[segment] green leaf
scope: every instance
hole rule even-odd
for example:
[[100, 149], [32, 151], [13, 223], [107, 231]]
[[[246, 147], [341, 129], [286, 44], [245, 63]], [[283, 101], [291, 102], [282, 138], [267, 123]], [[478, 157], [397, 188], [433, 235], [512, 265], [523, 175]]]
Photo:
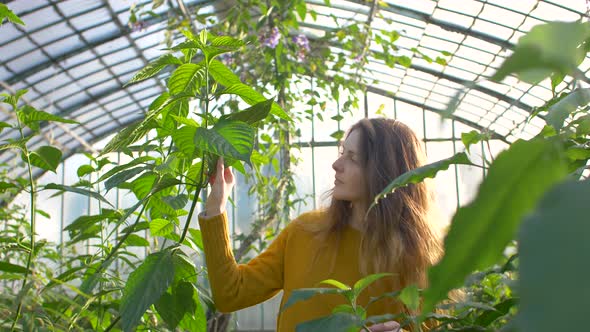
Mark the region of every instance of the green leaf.
[[170, 329], [174, 330], [178, 325], [186, 314], [190, 314], [194, 312], [197, 306], [193, 299], [193, 293], [196, 292], [192, 284], [186, 282], [182, 282], [173, 287], [172, 293], [164, 293], [155, 306], [157, 311], [167, 324]]
[[91, 197], [109, 205], [109, 206], [113, 207], [113, 205], [101, 195], [98, 193], [90, 190], [69, 186], [59, 184], [52, 183], [45, 185], [44, 189], [52, 189], [61, 191], [65, 191], [79, 194]]
[[124, 170], [130, 168], [139, 164], [148, 163], [146, 162], [155, 160], [155, 158], [150, 156], [144, 156], [137, 158], [126, 164], [116, 166], [101, 176], [98, 180], [98, 182], [105, 181], [103, 180], [107, 179], [115, 174]]
[[147, 126], [144, 122], [138, 122], [127, 127], [123, 129], [116, 135], [111, 140], [105, 147], [101, 153], [102, 155], [118, 150], [122, 148], [127, 147], [140, 139], [146, 135], [152, 128]]
[[[552, 188], [539, 202], [535, 210], [523, 223], [519, 233], [519, 275], [518, 292], [520, 296], [519, 315], [516, 320], [516, 324], [520, 331], [534, 331], [538, 332], [555, 331], [578, 331], [587, 323], [590, 294], [590, 289], [587, 285], [590, 268], [588, 257], [590, 250], [590, 225], [588, 217], [588, 199], [590, 195], [590, 181], [567, 181]], [[546, 265], [550, 261], [551, 269]]]
[[228, 68], [221, 62], [217, 60], [212, 60], [209, 65], [209, 72], [212, 77], [220, 84], [224, 86], [228, 87], [234, 84], [240, 84], [241, 82], [238, 76], [236, 75]]
[[522, 219], [533, 207], [545, 191], [567, 175], [567, 167], [559, 145], [552, 141], [543, 139], [534, 139], [530, 141], [517, 141], [511, 145], [509, 149], [499, 154], [489, 169], [488, 175], [480, 186], [477, 196], [472, 203], [460, 208], [454, 217], [448, 234], [445, 239], [445, 254], [441, 261], [430, 269], [429, 276], [430, 288], [426, 290], [424, 297], [424, 312], [429, 312], [439, 300], [445, 297], [448, 291], [462, 284], [466, 276], [473, 271], [484, 269], [495, 263], [500, 259], [507, 244], [513, 239]]
[[6, 19], [14, 24], [18, 24], [24, 26], [25, 26], [25, 23], [4, 4], [0, 3], [0, 28], [5, 18]]
[[0, 133], [2, 132], [4, 128], [12, 128], [12, 125], [8, 123], [1, 121], [0, 122]]
[[[165, 109], [172, 104], [192, 97], [192, 94], [180, 93], [170, 97], [164, 101], [158, 102], [157, 108], [150, 110], [143, 121], [136, 123], [125, 128], [116, 135], [105, 147], [101, 153], [101, 155], [127, 147], [145, 136], [150, 130], [157, 127], [155, 120], [160, 114]], [[165, 97], [160, 96], [157, 100]]]
[[399, 298], [409, 309], [414, 311], [418, 309], [420, 303], [420, 299], [418, 287], [415, 285], [411, 285], [406, 287], [400, 292]]
[[169, 286], [174, 278], [174, 266], [172, 262], [172, 256], [170, 250], [165, 250], [148, 255], [140, 266], [131, 273], [126, 283], [120, 303], [121, 327], [124, 331], [130, 331], [136, 326], [147, 309], [153, 304], [157, 302]]
[[28, 272], [27, 268], [17, 265], [8, 262], [0, 261], [0, 271], [11, 273], [20, 273], [24, 274]]
[[348, 313], [353, 314], [355, 313], [354, 309], [351, 305], [347, 304], [341, 304], [339, 305], [338, 305], [332, 310], [332, 314], [341, 313]]
[[292, 291], [288, 299], [285, 303], [281, 310], [281, 312], [287, 309], [297, 302], [306, 300], [316, 295], [323, 294], [342, 294], [344, 291], [338, 288], [303, 288], [301, 289], [296, 289]]
[[130, 179], [134, 178], [137, 175], [149, 168], [140, 166], [129, 169], [124, 170], [116, 174], [111, 177], [104, 183], [106, 191], [116, 187]]
[[200, 49], [202, 48], [202, 44], [199, 42], [195, 40], [188, 40], [190, 41], [186, 41], [182, 42], [179, 44], [170, 48], [169, 49], [169, 50], [176, 51], [188, 49]]
[[189, 233], [193, 242], [195, 243], [200, 250], [204, 252], [203, 243], [202, 238], [201, 231], [197, 229], [189, 228]]
[[174, 283], [184, 282], [197, 283], [197, 273], [196, 268], [192, 260], [179, 250], [178, 250], [173, 257], [173, 261], [175, 272]]
[[343, 130], [338, 130], [334, 132], [330, 135], [330, 136], [336, 140], [339, 141], [342, 139], [345, 133]]
[[206, 68], [202, 62], [197, 64], [191, 63], [183, 64], [174, 71], [170, 77], [168, 83], [168, 87], [171, 94], [174, 95], [181, 93], [185, 93], [194, 95], [201, 86], [205, 80]]
[[478, 131], [474, 130], [470, 131], [471, 132], [461, 134], [461, 140], [463, 143], [467, 151], [469, 152], [469, 150], [470, 146], [483, 140], [487, 140], [490, 139], [490, 135], [487, 133], [482, 133]]
[[[260, 94], [247, 85], [240, 83], [229, 85], [221, 94], [234, 94], [239, 96], [243, 100], [250, 105], [254, 105], [258, 103], [266, 101], [266, 99]], [[292, 121], [289, 115], [277, 104], [273, 103], [271, 110], [271, 114], [288, 121]]]
[[157, 74], [168, 65], [182, 65], [181, 61], [171, 54], [166, 54], [161, 56], [147, 65], [136, 74], [134, 76], [130, 81], [125, 84], [125, 87], [133, 83], [139, 82], [149, 78]]
[[55, 173], [56, 169], [59, 165], [61, 160], [62, 154], [60, 150], [54, 147], [50, 146], [43, 146], [34, 151], [35, 152], [30, 152], [29, 156], [31, 164], [42, 169], [51, 171]]
[[193, 302], [195, 305], [194, 311], [190, 313], [187, 312], [184, 316], [179, 325], [180, 328], [185, 331], [194, 331], [203, 332], [207, 331], [207, 320], [205, 312], [203, 308], [196, 288], [192, 284], [191, 287], [195, 288], [193, 294]]
[[360, 293], [367, 287], [372, 283], [384, 277], [393, 275], [390, 273], [381, 273], [379, 274], [373, 274], [361, 279], [354, 284], [353, 289], [355, 297], [356, 299]]
[[326, 284], [331, 285], [338, 288], [338, 289], [345, 290], [350, 290], [351, 288], [351, 287], [343, 283], [333, 279], [328, 279], [320, 282], [320, 284]]
[[243, 111], [232, 113], [227, 115], [223, 115], [220, 119], [241, 121], [246, 123], [252, 125], [260, 121], [265, 119], [268, 115], [272, 107], [273, 102], [272, 98], [263, 102], [258, 103], [251, 107]]
[[94, 225], [103, 220], [112, 219], [119, 219], [122, 215], [117, 211], [112, 210], [108, 209], [103, 209], [102, 213], [97, 215], [83, 215], [74, 220], [74, 221], [63, 229], [68, 232], [69, 230], [70, 234], [74, 234], [78, 230], [82, 230], [90, 227]]
[[209, 152], [219, 156], [228, 157], [244, 161], [249, 164], [254, 142], [255, 132], [253, 128], [245, 123], [240, 121], [235, 121], [220, 119], [212, 129], [196, 128], [194, 139], [195, 146], [201, 150]]
[[79, 122], [72, 120], [63, 118], [43, 111], [39, 111], [28, 105], [23, 106], [23, 111], [26, 115], [25, 118], [25, 122], [28, 126], [31, 122], [48, 121], [57, 122], [71, 124], [79, 124]]
[[149, 241], [143, 237], [136, 234], [131, 234], [125, 239], [124, 243], [126, 246], [141, 247], [149, 247], [150, 245]]
[[548, 113], [545, 118], [546, 122], [558, 131], [562, 128], [564, 122], [570, 114], [579, 108], [588, 105], [590, 102], [590, 88], [580, 88], [569, 93], [569, 95], [560, 100], [549, 108]]
[[16, 184], [3, 181], [0, 181], [0, 193], [4, 193], [7, 190], [13, 188], [18, 188], [18, 186]]
[[296, 4], [296, 10], [302, 21], [304, 21], [307, 13], [307, 9], [305, 1], [301, 1]]
[[152, 190], [158, 178], [157, 174], [153, 172], [146, 172], [131, 182], [131, 189], [138, 199], [142, 199], [146, 197]]
[[181, 195], [173, 196], [166, 196], [162, 197], [162, 201], [163, 201], [175, 210], [183, 209], [186, 205], [188, 202], [188, 196], [185, 194], [179, 194]]
[[203, 46], [202, 50], [210, 62], [213, 58], [219, 55], [224, 53], [237, 51], [240, 48], [246, 44], [242, 41], [229, 36], [218, 36], [211, 39], [210, 45]]
[[449, 158], [438, 161], [412, 170], [401, 175], [389, 184], [382, 192], [377, 195], [369, 208], [369, 210], [377, 204], [379, 199], [384, 198], [390, 193], [394, 192], [398, 188], [406, 186], [413, 183], [418, 183], [427, 178], [434, 178], [439, 171], [448, 169], [449, 165], [456, 164], [472, 165], [464, 151]]
[[486, 327], [499, 318], [509, 313], [511, 309], [516, 307], [520, 301], [515, 298], [509, 298], [499, 303], [494, 306], [493, 310], [486, 310], [480, 315], [479, 315], [475, 321], [476, 326], [477, 325]]
[[82, 177], [91, 173], [95, 171], [94, 167], [93, 167], [90, 165], [82, 165], [77, 169], [77, 173], [78, 177]]
[[12, 140], [5, 144], [0, 145], [0, 151], [8, 149], [18, 149], [24, 152], [26, 144], [33, 136], [30, 136], [23, 139], [16, 140]]
[[347, 332], [358, 331], [358, 329], [362, 323], [357, 316], [347, 313], [337, 313], [329, 316], [298, 324], [297, 325], [295, 331], [298, 332], [324, 331], [329, 332]]
[[149, 224], [150, 228], [150, 232], [152, 236], [164, 236], [173, 232], [174, 232], [174, 229], [175, 223], [171, 221], [163, 219], [153, 219]]
[[522, 80], [531, 84], [535, 84], [548, 77], [555, 72], [559, 74], [570, 74], [583, 61], [586, 51], [580, 46], [590, 35], [590, 24], [586, 22], [552, 22], [535, 26], [525, 36], [521, 37], [512, 55], [505, 60], [491, 79], [495, 81], [502, 81], [507, 75], [516, 74]]
[[179, 129], [175, 131], [171, 134], [175, 146], [179, 148], [182, 153], [190, 160], [194, 159], [196, 146], [195, 145], [195, 137], [197, 128], [190, 126], [184, 126]]

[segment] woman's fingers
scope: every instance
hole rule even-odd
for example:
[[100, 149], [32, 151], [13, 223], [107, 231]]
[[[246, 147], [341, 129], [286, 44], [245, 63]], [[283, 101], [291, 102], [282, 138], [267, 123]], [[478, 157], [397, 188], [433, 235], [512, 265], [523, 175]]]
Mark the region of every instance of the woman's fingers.
[[223, 157], [219, 157], [217, 163], [216, 179], [215, 180], [216, 182], [222, 184], [224, 179], [224, 162]]
[[373, 332], [399, 332], [401, 327], [400, 324], [395, 321], [388, 321], [388, 322], [377, 324], [375, 324], [369, 327], [370, 331]]

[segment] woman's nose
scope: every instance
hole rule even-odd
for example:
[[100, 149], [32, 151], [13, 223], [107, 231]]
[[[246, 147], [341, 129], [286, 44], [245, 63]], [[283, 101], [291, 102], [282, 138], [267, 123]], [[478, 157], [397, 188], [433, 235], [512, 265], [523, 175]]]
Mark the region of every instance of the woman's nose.
[[341, 171], [342, 170], [340, 162], [340, 158], [339, 158], [332, 164], [332, 168], [337, 172]]

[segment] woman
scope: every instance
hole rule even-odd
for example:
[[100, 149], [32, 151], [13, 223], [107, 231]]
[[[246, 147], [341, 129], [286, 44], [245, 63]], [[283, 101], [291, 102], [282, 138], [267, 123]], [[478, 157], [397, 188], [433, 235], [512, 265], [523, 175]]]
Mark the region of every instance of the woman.
[[[289, 224], [264, 252], [246, 264], [239, 265], [235, 263], [230, 245], [225, 208], [228, 196], [234, 184], [234, 177], [230, 169], [224, 169], [222, 160], [218, 163], [216, 176], [204, 212], [199, 217], [210, 282], [215, 303], [221, 312], [231, 312], [265, 301], [283, 289], [282, 307], [294, 289], [316, 287], [322, 280], [335, 279], [350, 285], [370, 273], [391, 272], [392, 276], [381, 280], [366, 289], [357, 302], [365, 307], [370, 298], [414, 284], [422, 288], [427, 286], [427, 268], [439, 258], [442, 251], [439, 239], [429, 219], [431, 196], [425, 183], [413, 184], [397, 190], [383, 199], [367, 213], [368, 208], [374, 197], [399, 175], [422, 165], [425, 158], [420, 142], [410, 128], [398, 121], [387, 119], [363, 119], [351, 127], [341, 148], [339, 157], [333, 164], [335, 175], [331, 204], [328, 209], [303, 214]], [[335, 306], [346, 303], [341, 295], [315, 295], [309, 300], [299, 302], [280, 313], [277, 322], [277, 331], [294, 331], [297, 324], [329, 315]], [[389, 313], [410, 312], [398, 301], [385, 297], [369, 306], [367, 316]], [[393, 321], [371, 326], [371, 331], [399, 331], [399, 324]]]

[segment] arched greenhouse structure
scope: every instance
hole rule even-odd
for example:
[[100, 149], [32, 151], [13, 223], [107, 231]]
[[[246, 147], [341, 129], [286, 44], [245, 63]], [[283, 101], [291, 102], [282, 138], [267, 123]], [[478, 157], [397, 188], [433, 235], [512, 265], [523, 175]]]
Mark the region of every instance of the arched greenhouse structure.
[[[590, 307], [590, 245], [590, 112], [590, 42], [589, 1], [580, 0], [227, 0], [9, 0], [0, 2], [0, 330], [12, 331], [276, 331], [291, 331], [281, 323], [290, 306], [304, 307], [316, 298], [339, 296], [340, 306], [323, 308], [314, 321], [298, 321], [297, 331], [381, 331], [376, 324], [395, 320], [404, 331], [585, 331]], [[428, 286], [408, 284], [380, 295], [400, 304], [405, 311], [373, 316], [363, 296], [382, 275], [366, 273], [364, 280], [332, 280], [291, 290], [228, 314], [210, 288], [231, 288], [221, 280], [210, 281], [206, 256], [212, 242], [202, 233], [198, 215], [204, 216], [219, 156], [234, 170], [235, 180], [226, 208], [230, 246], [224, 253], [244, 266], [255, 257], [269, 251], [274, 240], [298, 215], [329, 208], [335, 188], [336, 159], [352, 125], [365, 118], [390, 118], [410, 126], [422, 144], [427, 160], [420, 166], [390, 179], [365, 206], [365, 220], [380, 202], [427, 182], [436, 202], [429, 220], [440, 233], [445, 252], [427, 270]]]

